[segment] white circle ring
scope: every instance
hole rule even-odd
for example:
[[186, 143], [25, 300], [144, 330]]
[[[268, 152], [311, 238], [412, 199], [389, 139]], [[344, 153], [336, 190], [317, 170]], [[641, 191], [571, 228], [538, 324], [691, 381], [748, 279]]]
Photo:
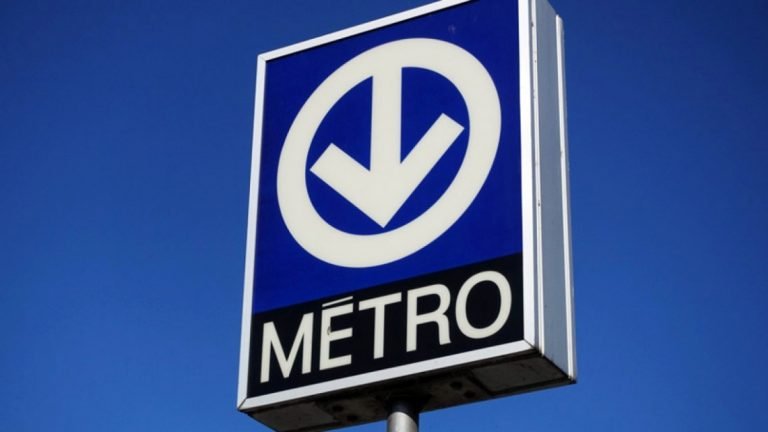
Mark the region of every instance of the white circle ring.
[[[496, 88], [488, 72], [474, 56], [458, 46], [436, 39], [414, 38], [389, 42], [370, 49], [348, 61], [324, 80], [306, 101], [295, 118], [287, 135], [280, 155], [277, 176], [277, 194], [280, 211], [288, 229], [296, 241], [308, 252], [320, 260], [343, 267], [362, 268], [387, 264], [412, 254], [434, 241], [454, 224], [471, 204], [481, 189], [491, 169], [498, 147], [501, 125], [500, 103]], [[443, 194], [429, 209], [405, 225], [387, 232], [367, 235], [354, 234], [339, 230], [326, 222], [312, 205], [306, 183], [307, 157], [315, 134], [326, 115], [346, 93], [379, 70], [391, 69], [392, 67], [425, 69], [438, 73], [447, 79], [458, 89], [468, 109], [469, 134], [466, 152], [457, 174]]]

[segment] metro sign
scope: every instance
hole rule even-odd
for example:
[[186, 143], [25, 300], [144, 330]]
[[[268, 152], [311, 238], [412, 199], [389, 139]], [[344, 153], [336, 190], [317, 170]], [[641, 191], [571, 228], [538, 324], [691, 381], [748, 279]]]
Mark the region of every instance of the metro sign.
[[423, 396], [428, 410], [575, 381], [573, 341], [567, 155], [561, 22], [545, 0], [521, 0], [517, 6], [502, 0], [455, 0], [436, 3], [259, 56], [258, 69], [238, 408], [278, 431], [326, 429], [385, 418], [387, 398], [399, 391]]

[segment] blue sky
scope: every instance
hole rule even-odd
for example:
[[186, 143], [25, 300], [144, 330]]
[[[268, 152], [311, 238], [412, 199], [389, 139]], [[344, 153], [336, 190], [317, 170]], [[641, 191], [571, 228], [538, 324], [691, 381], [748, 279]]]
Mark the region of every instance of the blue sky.
[[[0, 429], [11, 431], [257, 431], [266, 429], [235, 410], [236, 388], [256, 54], [425, 3], [405, 0], [343, 1], [69, 1], [5, 1], [0, 4], [0, 374]], [[767, 374], [768, 236], [768, 55], [768, 3], [762, 0], [724, 1], [551, 0], [565, 21], [579, 384], [422, 415], [423, 430], [622, 430], [768, 430]], [[381, 422], [350, 430], [384, 430]]]

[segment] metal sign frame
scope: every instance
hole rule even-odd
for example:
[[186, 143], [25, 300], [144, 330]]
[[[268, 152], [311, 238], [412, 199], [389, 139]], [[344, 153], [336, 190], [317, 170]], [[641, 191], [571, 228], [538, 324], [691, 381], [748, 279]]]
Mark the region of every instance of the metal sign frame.
[[[331, 395], [350, 398], [344, 391], [438, 371], [454, 371], [458, 368], [471, 367], [489, 359], [510, 360], [483, 368], [483, 374], [508, 383], [510, 388], [492, 392], [491, 397], [544, 387], [575, 382], [576, 376], [573, 318], [573, 298], [569, 188], [568, 180], [565, 85], [562, 20], [545, 0], [519, 0], [520, 107], [522, 180], [524, 340], [372, 372], [247, 398], [256, 235], [266, 65], [271, 60], [455, 6], [480, 0], [444, 0], [265, 53], [258, 57], [254, 116], [252, 166], [245, 264], [244, 295], [237, 407], [276, 430], [338, 427], [381, 418], [380, 414], [347, 416], [345, 421], [329, 413], [325, 416], [312, 405], [315, 398]], [[517, 359], [536, 362], [544, 369], [538, 382], [535, 376], [518, 379], [495, 367], [514, 364]], [[290, 413], [300, 413], [310, 419], [300, 424]], [[438, 408], [455, 403], [443, 403], [426, 409]]]

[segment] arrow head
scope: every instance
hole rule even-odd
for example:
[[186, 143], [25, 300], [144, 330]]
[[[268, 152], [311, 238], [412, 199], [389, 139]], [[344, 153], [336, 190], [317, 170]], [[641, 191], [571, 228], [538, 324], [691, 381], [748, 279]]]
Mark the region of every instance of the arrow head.
[[[352, 204], [383, 228], [387, 225], [462, 132], [464, 128], [445, 114], [441, 114], [403, 161], [390, 159], [388, 163], [375, 160], [377, 154], [382, 154], [382, 142], [377, 143], [379, 152], [375, 153], [372, 144], [371, 169], [367, 169], [332, 143], [309, 170], [317, 176]], [[399, 147], [398, 141], [393, 144]]]

